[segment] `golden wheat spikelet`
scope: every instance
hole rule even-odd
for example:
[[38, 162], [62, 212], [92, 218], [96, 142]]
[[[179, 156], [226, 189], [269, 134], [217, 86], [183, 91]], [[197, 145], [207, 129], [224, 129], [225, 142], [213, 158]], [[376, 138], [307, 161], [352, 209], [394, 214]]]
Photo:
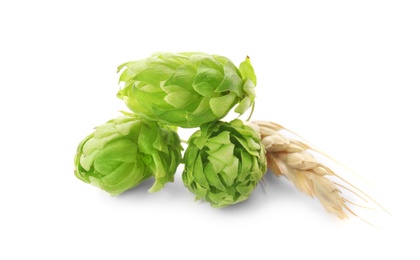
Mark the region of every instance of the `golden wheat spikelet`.
[[[260, 134], [262, 142], [266, 150], [266, 154], [268, 165], [268, 169], [277, 176], [283, 175], [299, 189], [312, 197], [316, 197], [327, 211], [336, 215], [341, 219], [349, 218], [347, 212], [357, 216], [350, 208], [348, 204], [354, 204], [342, 196], [340, 188], [348, 190], [357, 196], [365, 200], [362, 196], [355, 191], [355, 190], [370, 198], [358, 189], [341, 178], [332, 170], [320, 162], [307, 151], [311, 150], [317, 152], [322, 153], [309, 145], [297, 140], [291, 139], [281, 134], [279, 130], [288, 130], [280, 125], [272, 122], [264, 121], [246, 122]], [[339, 178], [346, 183], [350, 185], [350, 189], [328, 178], [333, 176]]]

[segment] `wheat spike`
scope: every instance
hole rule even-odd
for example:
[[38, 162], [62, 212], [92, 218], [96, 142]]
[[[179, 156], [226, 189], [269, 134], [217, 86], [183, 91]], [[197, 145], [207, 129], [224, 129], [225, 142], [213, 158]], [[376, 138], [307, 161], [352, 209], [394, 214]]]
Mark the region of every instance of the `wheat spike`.
[[262, 142], [266, 150], [266, 154], [268, 165], [268, 169], [277, 176], [283, 175], [290, 181], [300, 190], [312, 197], [317, 197], [325, 209], [342, 219], [348, 218], [347, 212], [356, 216], [356, 214], [348, 207], [348, 203], [353, 204], [343, 197], [339, 188], [340, 187], [348, 190], [357, 196], [363, 199], [365, 199], [353, 190], [357, 188], [349, 184], [352, 188], [347, 188], [333, 181], [328, 177], [335, 176], [343, 180], [330, 169], [318, 161], [307, 151], [311, 150], [319, 152], [319, 151], [302, 142], [285, 137], [279, 131], [285, 128], [278, 124], [266, 121], [255, 121], [246, 123], [260, 134]]

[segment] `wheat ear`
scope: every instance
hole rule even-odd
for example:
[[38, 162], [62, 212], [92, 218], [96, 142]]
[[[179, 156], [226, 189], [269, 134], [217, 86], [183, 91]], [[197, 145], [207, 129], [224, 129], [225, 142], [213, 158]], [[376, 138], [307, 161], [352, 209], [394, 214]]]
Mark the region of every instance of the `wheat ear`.
[[[299, 189], [312, 197], [317, 197], [326, 210], [342, 219], [348, 218], [347, 212], [353, 215], [358, 216], [349, 208], [348, 204], [354, 204], [342, 196], [341, 187], [347, 190], [366, 201], [366, 199], [354, 191], [355, 190], [362, 192], [338, 176], [332, 170], [315, 159], [308, 151], [311, 150], [318, 152], [318, 150], [300, 141], [291, 139], [284, 136], [279, 131], [285, 128], [278, 124], [266, 121], [254, 121], [246, 123], [253, 128], [260, 134], [262, 142], [266, 150], [266, 154], [268, 165], [268, 169], [277, 176], [283, 175]], [[328, 177], [336, 176], [348, 184], [352, 188], [348, 188], [335, 182]]]

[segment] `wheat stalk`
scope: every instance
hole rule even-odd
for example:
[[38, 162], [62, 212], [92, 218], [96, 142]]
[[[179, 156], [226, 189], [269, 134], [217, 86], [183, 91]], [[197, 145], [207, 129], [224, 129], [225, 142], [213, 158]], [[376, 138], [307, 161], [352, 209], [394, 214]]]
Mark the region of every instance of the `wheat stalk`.
[[[349, 207], [348, 204], [355, 204], [343, 197], [340, 188], [348, 190], [366, 201], [366, 199], [354, 191], [356, 190], [365, 195], [365, 194], [341, 178], [332, 170], [320, 162], [308, 152], [310, 150], [324, 154], [316, 149], [302, 142], [288, 138], [278, 131], [287, 129], [280, 125], [272, 122], [263, 121], [246, 122], [260, 134], [262, 142], [266, 150], [266, 154], [268, 165], [268, 169], [277, 176], [283, 175], [290, 181], [300, 190], [312, 197], [316, 197], [327, 211], [336, 215], [341, 219], [349, 218], [347, 212], [357, 216]], [[329, 178], [333, 176], [337, 177], [349, 184], [351, 189], [337, 183]]]

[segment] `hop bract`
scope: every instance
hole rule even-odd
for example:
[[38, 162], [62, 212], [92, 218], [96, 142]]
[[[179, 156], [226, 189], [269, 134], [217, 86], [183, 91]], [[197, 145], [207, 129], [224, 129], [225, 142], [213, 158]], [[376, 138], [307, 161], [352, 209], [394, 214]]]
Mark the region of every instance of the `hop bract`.
[[135, 115], [128, 114], [118, 117], [98, 127], [79, 144], [75, 158], [75, 175], [83, 181], [97, 186], [113, 195], [117, 195], [127, 190], [136, 186], [145, 179], [153, 176], [156, 179], [154, 184], [149, 191], [152, 192], [160, 190], [167, 182], [172, 181], [177, 168], [181, 161], [181, 150], [180, 139], [177, 133], [171, 128], [167, 126], [162, 126], [154, 122], [145, 122]]
[[197, 127], [203, 124], [221, 119], [237, 104], [235, 112], [242, 114], [253, 104], [255, 96], [254, 88], [256, 84], [256, 77], [252, 66], [248, 57], [238, 68], [228, 59], [222, 56], [210, 55], [204, 53], [191, 52], [187, 53], [156, 53], [146, 59], [125, 63], [119, 66], [118, 70], [125, 68], [120, 77], [120, 82], [125, 82], [125, 86], [118, 92], [118, 97], [124, 100], [129, 109], [146, 118], [167, 124], [187, 128]]
[[191, 136], [188, 142], [189, 144], [185, 152], [184, 158], [185, 168], [182, 176], [185, 186], [200, 199], [206, 200], [214, 207], [223, 207], [240, 202], [248, 198], [266, 171], [267, 166], [266, 163], [265, 151], [260, 141], [259, 135], [251, 128], [245, 125], [238, 118], [229, 123], [223, 122], [217, 122], [205, 125]]

